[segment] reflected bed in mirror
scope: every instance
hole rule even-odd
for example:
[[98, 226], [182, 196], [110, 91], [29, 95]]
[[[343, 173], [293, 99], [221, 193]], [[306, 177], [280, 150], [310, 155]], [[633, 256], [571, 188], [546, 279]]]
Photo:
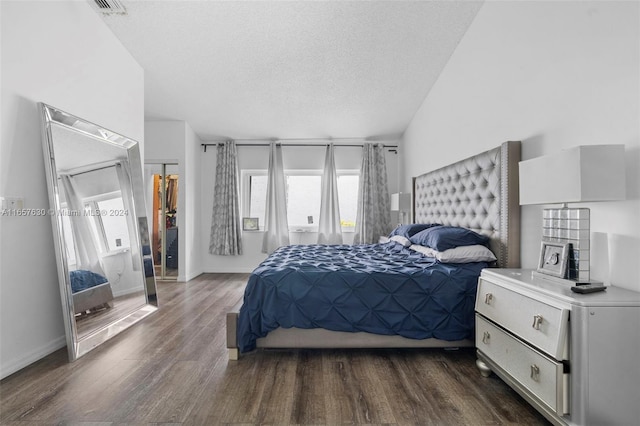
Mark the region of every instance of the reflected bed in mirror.
[[44, 154], [58, 272], [69, 356], [72, 361], [139, 321], [157, 309], [156, 285], [148, 231], [139, 144], [135, 141], [40, 102]]

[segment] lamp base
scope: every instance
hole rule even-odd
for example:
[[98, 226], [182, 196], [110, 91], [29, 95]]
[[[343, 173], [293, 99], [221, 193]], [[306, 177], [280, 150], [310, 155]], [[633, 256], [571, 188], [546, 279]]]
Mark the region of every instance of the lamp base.
[[577, 281], [586, 283], [590, 281], [590, 210], [587, 208], [564, 208], [551, 208], [543, 210], [543, 241], [571, 244], [569, 255], [567, 271], [567, 277], [572, 281]]
[[560, 278], [542, 273], [536, 271], [532, 271], [532, 277], [542, 279], [560, 284], [568, 285], [572, 286], [593, 285], [603, 285], [603, 281], [591, 280], [576, 280], [570, 279]]

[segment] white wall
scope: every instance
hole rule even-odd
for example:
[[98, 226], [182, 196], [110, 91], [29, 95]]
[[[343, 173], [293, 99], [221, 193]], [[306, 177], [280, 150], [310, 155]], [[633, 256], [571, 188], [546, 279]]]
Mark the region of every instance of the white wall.
[[[640, 290], [640, 177], [640, 83], [640, 49], [639, 4], [635, 2], [486, 2], [480, 11], [405, 133], [403, 141], [404, 155], [402, 160], [405, 167], [402, 182], [404, 190], [410, 189], [410, 177], [494, 147], [507, 140], [522, 140], [524, 160], [578, 145], [611, 143], [627, 145], [627, 201], [583, 204], [592, 210], [592, 277], [620, 286]], [[522, 267], [535, 269], [541, 238], [542, 206], [522, 206]]]
[[[0, 3], [2, 52], [1, 71], [0, 196], [23, 196], [26, 208], [48, 208], [48, 200], [37, 102], [44, 102], [139, 141], [143, 142], [144, 75], [141, 68], [86, 2], [4, 2]], [[0, 376], [5, 376], [65, 345], [63, 318], [58, 284], [50, 217], [0, 217], [0, 372]]]
[[146, 163], [178, 163], [178, 230], [179, 234], [178, 253], [178, 281], [187, 281], [202, 273], [200, 252], [201, 230], [196, 228], [200, 222], [200, 161], [199, 154], [201, 147], [201, 142], [188, 123], [181, 121], [146, 121], [145, 126], [145, 137], [148, 142], [146, 146], [145, 159]]
[[185, 163], [187, 166], [184, 172], [184, 186], [186, 194], [184, 214], [185, 218], [185, 234], [187, 237], [184, 249], [184, 256], [185, 279], [189, 280], [203, 273], [202, 266], [201, 241], [207, 233], [200, 230], [201, 216], [200, 194], [201, 192], [201, 141], [189, 125], [186, 123], [185, 134]]
[[[202, 169], [201, 206], [201, 224], [200, 228], [202, 239], [201, 243], [202, 265], [204, 272], [230, 272], [247, 273], [253, 271], [267, 256], [261, 252], [264, 232], [243, 232], [242, 241], [243, 254], [238, 256], [225, 256], [213, 255], [209, 253], [209, 239], [212, 216], [213, 200], [213, 191], [215, 180], [216, 152], [215, 147], [208, 147], [207, 152], [201, 154]], [[285, 169], [296, 170], [323, 170], [326, 146], [291, 146], [283, 145], [283, 163]], [[268, 168], [269, 156], [268, 145], [262, 146], [245, 146], [239, 145], [237, 149], [238, 153], [238, 166], [240, 170], [264, 170]], [[358, 147], [335, 147], [335, 161], [337, 170], [360, 170], [362, 157], [362, 149]], [[389, 193], [398, 192], [398, 155], [387, 151], [386, 159], [388, 178]], [[317, 232], [306, 232], [302, 233], [290, 232], [290, 240], [292, 244], [312, 244], [317, 242]], [[353, 241], [353, 233], [343, 233], [344, 243], [349, 244]]]

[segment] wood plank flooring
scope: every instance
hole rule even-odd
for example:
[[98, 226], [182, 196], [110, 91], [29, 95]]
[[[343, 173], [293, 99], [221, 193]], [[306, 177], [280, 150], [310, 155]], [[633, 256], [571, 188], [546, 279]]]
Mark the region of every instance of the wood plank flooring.
[[87, 314], [75, 315], [76, 326], [79, 339], [96, 331], [105, 325], [118, 319], [135, 310], [146, 303], [144, 288], [139, 291], [131, 294], [116, 297], [111, 301], [112, 307], [93, 311]]
[[340, 424], [375, 425], [547, 425], [547, 421], [497, 377], [482, 378], [476, 368], [474, 350], [470, 348], [453, 351], [438, 349], [365, 350], [259, 350], [244, 356], [238, 361], [228, 361], [225, 337], [225, 313], [240, 301], [247, 278], [247, 274], [205, 274], [187, 283], [158, 282], [160, 310], [72, 364], [67, 362], [65, 348], [0, 381], [0, 425], [101, 424], [268, 425], [336, 425]]

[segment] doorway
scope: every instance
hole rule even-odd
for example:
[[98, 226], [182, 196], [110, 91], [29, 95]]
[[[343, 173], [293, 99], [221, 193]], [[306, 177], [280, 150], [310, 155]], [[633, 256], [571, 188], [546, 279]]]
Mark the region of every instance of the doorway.
[[178, 216], [179, 212], [178, 199], [178, 189], [179, 185], [178, 164], [172, 163], [163, 163], [159, 164], [145, 164], [145, 171], [150, 187], [152, 233], [151, 234], [151, 246], [157, 280], [177, 280], [179, 265], [179, 239]]

